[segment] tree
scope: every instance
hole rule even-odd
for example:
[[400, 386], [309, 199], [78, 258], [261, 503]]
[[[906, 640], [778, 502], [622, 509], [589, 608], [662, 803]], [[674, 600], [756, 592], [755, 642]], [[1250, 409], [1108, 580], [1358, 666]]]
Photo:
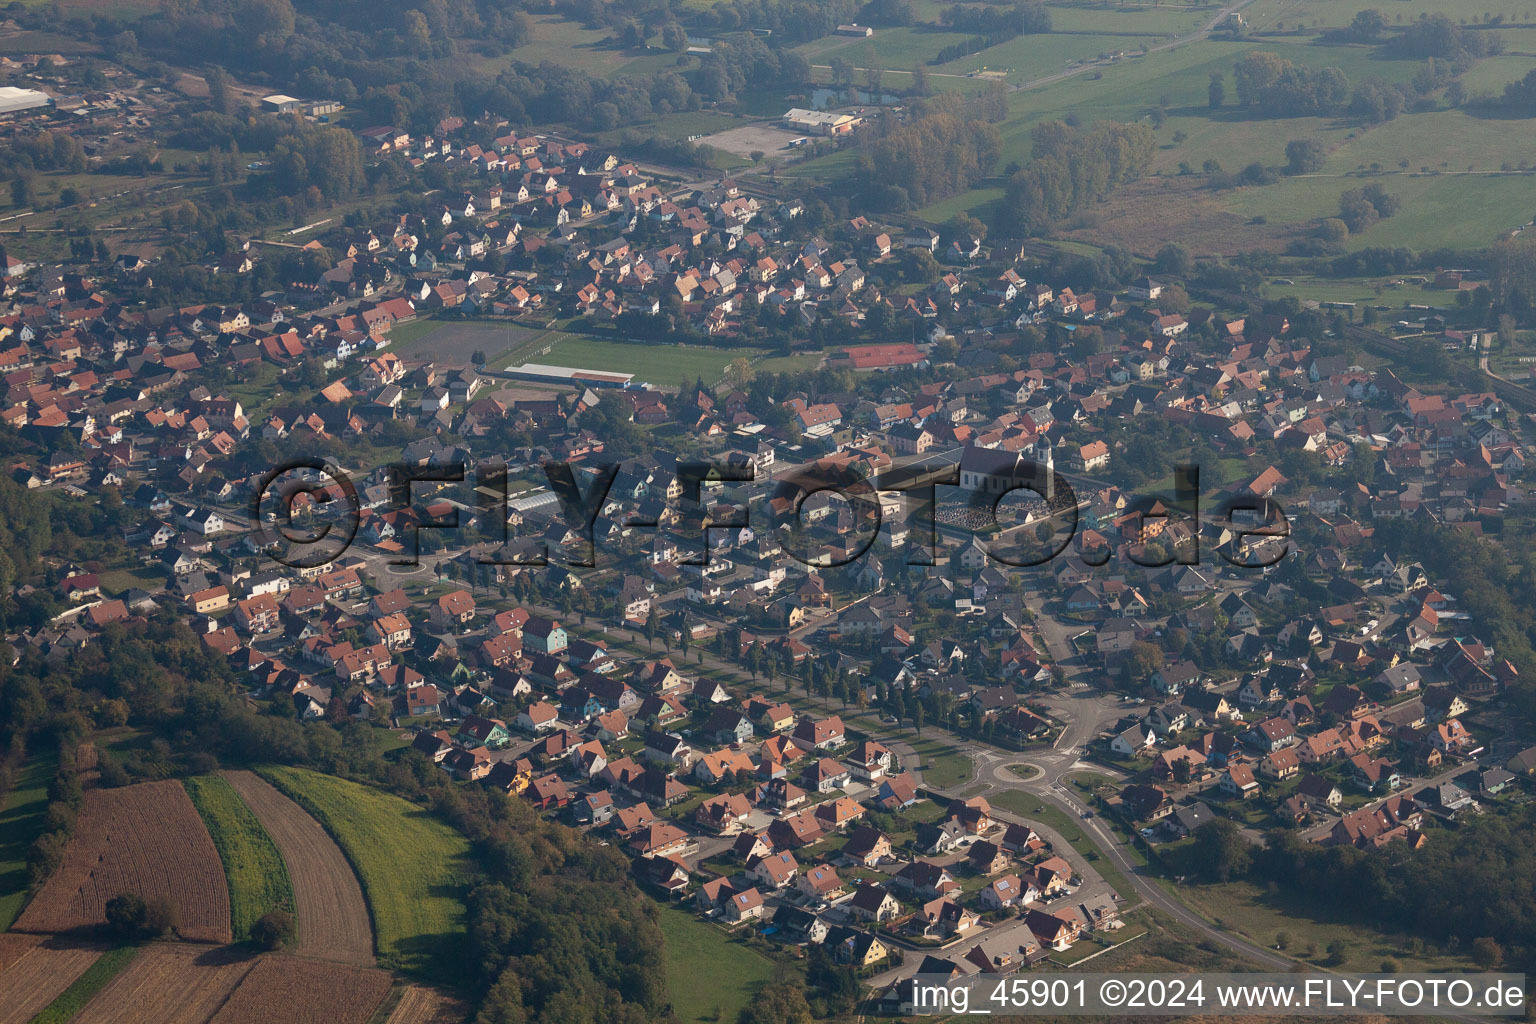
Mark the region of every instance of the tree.
[[11, 185], [11, 202], [13, 206], [19, 208], [33, 205], [36, 201], [35, 176], [24, 173], [13, 179]]
[[1242, 836], [1236, 823], [1228, 819], [1220, 818], [1205, 823], [1195, 831], [1196, 843], [1191, 849], [1191, 860], [1205, 878], [1224, 883], [1245, 874], [1252, 862], [1252, 852], [1248, 843]]
[[1188, 250], [1178, 243], [1170, 242], [1161, 247], [1156, 254], [1155, 261], [1156, 268], [1159, 273], [1181, 278], [1187, 276], [1192, 266], [1192, 262]]
[[926, 68], [921, 64], [916, 64], [911, 71], [912, 93], [917, 96], [922, 97], [930, 95], [931, 89]]
[[678, 23], [674, 21], [663, 26], [661, 34], [662, 43], [668, 50], [679, 53], [686, 51], [688, 44], [687, 31]]
[[107, 927], [116, 935], [125, 939], [134, 937], [145, 924], [147, 909], [144, 898], [132, 893], [123, 893], [107, 899], [104, 910]]
[[1347, 31], [1351, 39], [1361, 42], [1374, 42], [1387, 28], [1386, 20], [1380, 12], [1373, 9], [1368, 9], [1357, 12]]
[[925, 714], [923, 704], [918, 701], [913, 710], [913, 715], [912, 719], [915, 732], [920, 736], [923, 728]]
[[742, 356], [731, 361], [726, 370], [724, 379], [726, 384], [734, 390], [743, 392], [747, 391], [755, 378], [756, 372], [749, 358]]
[[1208, 89], [1208, 105], [1210, 109], [1218, 109], [1223, 105], [1225, 96], [1225, 89], [1223, 76], [1219, 73], [1211, 73]]
[[847, 88], [852, 84], [854, 68], [852, 64], [844, 58], [839, 56], [833, 56], [829, 62], [832, 83], [835, 89], [842, 90]]
[[262, 915], [251, 927], [251, 938], [268, 950], [277, 950], [290, 945], [295, 936], [295, 922], [292, 914], [285, 911], [275, 910]]
[[1287, 143], [1285, 152], [1287, 159], [1286, 173], [1293, 175], [1314, 173], [1322, 169], [1326, 153], [1323, 143], [1315, 139], [1296, 139]]
[[179, 909], [171, 899], [165, 896], [157, 896], [145, 902], [144, 931], [151, 936], [162, 936], [174, 930], [179, 922]]
[[1155, 645], [1144, 641], [1137, 641], [1129, 650], [1128, 661], [1133, 678], [1139, 681], [1145, 680], [1164, 666], [1163, 650]]
[[742, 1010], [738, 1018], [738, 1024], [812, 1024], [814, 1017], [801, 986], [790, 981], [772, 981], [760, 989], [751, 1003]]
[[1479, 937], [1472, 943], [1472, 956], [1475, 963], [1485, 970], [1492, 970], [1501, 966], [1504, 960], [1504, 951], [1501, 945], [1490, 937]]

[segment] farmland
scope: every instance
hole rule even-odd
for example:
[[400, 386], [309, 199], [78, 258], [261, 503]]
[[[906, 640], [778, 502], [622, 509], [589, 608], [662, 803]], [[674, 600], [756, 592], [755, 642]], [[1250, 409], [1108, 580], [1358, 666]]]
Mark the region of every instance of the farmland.
[[225, 943], [231, 940], [229, 891], [218, 853], [186, 791], [176, 781], [163, 781], [89, 792], [62, 862], [20, 917], [15, 926], [19, 931], [62, 932], [92, 927], [104, 921], [106, 900], [128, 891], [147, 899], [167, 898], [178, 911], [177, 933], [186, 940]]
[[[1011, 93], [997, 170], [1031, 159], [1030, 130], [1047, 119], [1140, 121], [1154, 125], [1159, 146], [1148, 179], [1102, 206], [1090, 208], [1070, 236], [1098, 245], [1119, 244], [1146, 255], [1174, 237], [1196, 252], [1229, 253], [1240, 236], [1242, 248], [1280, 250], [1311, 227], [1311, 220], [1336, 212], [1340, 192], [1359, 186], [1349, 175], [1388, 175], [1380, 182], [1404, 201], [1400, 214], [1346, 240], [1345, 246], [1478, 246], [1527, 221], [1536, 189], [1521, 131], [1473, 106], [1454, 107], [1436, 92], [1399, 117], [1374, 126], [1351, 116], [1262, 118], [1234, 104], [1232, 67], [1247, 53], [1263, 49], [1311, 70], [1337, 66], [1353, 85], [1372, 81], [1403, 85], [1424, 69], [1424, 61], [1395, 55], [1378, 46], [1332, 45], [1318, 37], [1321, 29], [1345, 26], [1359, 9], [1384, 6], [1367, 0], [1260, 0], [1243, 12], [1251, 26], [1268, 34], [1242, 40], [1189, 37], [1213, 12], [1186, 7], [1051, 3], [1052, 33], [1017, 37], [941, 65], [928, 65], [930, 87], [974, 90], [979, 83], [966, 76], [982, 69], [1005, 73]], [[826, 82], [833, 57], [886, 70], [888, 87], [904, 88], [913, 65], [926, 64], [957, 34], [921, 25], [878, 30], [872, 38], [828, 37], [799, 47]], [[1519, 23], [1501, 28], [1507, 53], [1475, 64], [1462, 78], [1468, 95], [1496, 94], [1535, 67], [1536, 30], [1524, 27], [1533, 14], [1525, 0], [1505, 0], [1485, 12]], [[1327, 147], [1327, 165], [1316, 175], [1280, 179], [1276, 184], [1214, 191], [1199, 170], [1210, 160], [1233, 172], [1253, 162], [1282, 167], [1288, 140], [1315, 138]], [[992, 220], [1003, 182], [1001, 174], [916, 212], [936, 224], [961, 211]], [[849, 173], [853, 155], [846, 149], [783, 169], [781, 176], [832, 179]], [[1401, 0], [1386, 11], [1393, 27], [1426, 14], [1445, 13], [1465, 23], [1466, 11], [1447, 0]], [[1206, 92], [1214, 74], [1227, 80], [1226, 104], [1213, 111]], [[926, 22], [937, 17], [937, 5], [917, 4], [913, 15]], [[1100, 54], [1119, 51], [1127, 56], [1100, 62]]]
[[302, 808], [251, 772], [235, 771], [226, 773], [227, 784], [243, 799], [271, 836], [292, 881], [291, 897], [297, 909], [299, 953], [323, 958], [368, 965], [373, 963], [373, 935], [366, 904], [356, 875], [331, 836]]
[[97, 957], [42, 1011], [32, 1018], [31, 1024], [66, 1024], [128, 965], [137, 958], [140, 949], [134, 945], [125, 945], [110, 950]]
[[385, 1024], [458, 1024], [466, 1018], [465, 1008], [456, 1001], [434, 990], [415, 985], [407, 985], [398, 1002], [390, 1013]]
[[21, 957], [0, 970], [0, 1024], [25, 1024], [48, 1006], [93, 964], [103, 953], [102, 947], [72, 945], [57, 939], [44, 939], [31, 946]]
[[146, 949], [94, 997], [74, 1020], [76, 1024], [205, 1024], [254, 965], [251, 956], [234, 950], [211, 952], [188, 946], [157, 944]]
[[224, 779], [214, 776], [201, 776], [183, 781], [188, 793], [207, 827], [223, 863], [230, 895], [232, 935], [237, 942], [249, 938], [251, 926], [264, 914], [273, 910], [294, 911], [294, 897], [288, 874], [278, 850], [258, 819]]
[[433, 818], [426, 811], [399, 798], [360, 784], [293, 767], [264, 769], [261, 774], [315, 817], [337, 841], [361, 882], [373, 922], [380, 962], [392, 968], [451, 982], [462, 976], [465, 913], [461, 895], [474, 873], [465, 838]]
[[386, 972], [286, 956], [265, 956], [258, 961], [211, 1020], [212, 1024], [366, 1024], [393, 984]]

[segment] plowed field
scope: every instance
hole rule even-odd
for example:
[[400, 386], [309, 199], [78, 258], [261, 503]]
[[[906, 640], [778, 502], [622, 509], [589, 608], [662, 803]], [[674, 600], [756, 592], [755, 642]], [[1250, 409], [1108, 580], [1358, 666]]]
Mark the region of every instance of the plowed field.
[[51, 939], [39, 942], [0, 972], [0, 1024], [25, 1024], [46, 1007], [87, 969], [101, 954], [102, 948], [65, 945]]
[[148, 949], [91, 1000], [71, 1024], [206, 1024], [256, 963], [249, 954], [232, 950], [208, 950], [197, 947], [158, 945]]
[[391, 978], [386, 972], [287, 956], [266, 956], [259, 961], [213, 1018], [210, 1024], [366, 1024], [392, 986]]
[[230, 771], [223, 775], [252, 811], [280, 851], [292, 884], [298, 920], [299, 953], [343, 962], [368, 965], [373, 964], [373, 937], [367, 905], [355, 873], [334, 840], [305, 810], [252, 772]]
[[231, 941], [229, 896], [223, 868], [215, 847], [195, 809], [179, 782], [163, 780], [116, 789], [88, 791], [63, 861], [13, 926], [19, 931], [55, 933], [90, 927], [105, 921], [105, 902], [120, 893], [133, 892], [147, 899], [168, 898], [178, 911], [177, 935], [186, 940], [222, 943]]

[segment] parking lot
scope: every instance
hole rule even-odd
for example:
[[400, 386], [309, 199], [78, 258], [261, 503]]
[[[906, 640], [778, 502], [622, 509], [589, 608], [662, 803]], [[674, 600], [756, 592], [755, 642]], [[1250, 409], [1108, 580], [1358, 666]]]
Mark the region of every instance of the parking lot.
[[707, 136], [698, 142], [749, 159], [753, 152], [760, 151], [768, 157], [786, 155], [793, 152], [788, 143], [801, 136], [767, 122], [762, 122], [731, 129]]

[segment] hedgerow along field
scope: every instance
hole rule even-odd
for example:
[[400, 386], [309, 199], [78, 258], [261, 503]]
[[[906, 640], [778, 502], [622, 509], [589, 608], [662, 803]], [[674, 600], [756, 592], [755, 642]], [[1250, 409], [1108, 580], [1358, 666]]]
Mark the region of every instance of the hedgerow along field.
[[299, 768], [271, 767], [258, 772], [317, 819], [335, 839], [359, 877], [372, 916], [380, 964], [457, 987], [463, 981], [466, 934], [464, 895], [476, 874], [466, 837], [433, 818], [427, 811], [402, 799], [361, 784]]
[[52, 751], [33, 755], [25, 762], [7, 799], [0, 806], [0, 929], [8, 928], [24, 904], [27, 893], [27, 855], [32, 844], [41, 833], [48, 802], [47, 798], [48, 786], [57, 769], [57, 753]]
[[207, 828], [222, 861], [228, 886], [231, 912], [231, 930], [235, 941], [246, 941], [257, 918], [271, 911], [295, 912], [294, 894], [288, 872], [274, 843], [253, 813], [224, 779], [216, 776], [199, 776], [182, 780], [187, 792]]

